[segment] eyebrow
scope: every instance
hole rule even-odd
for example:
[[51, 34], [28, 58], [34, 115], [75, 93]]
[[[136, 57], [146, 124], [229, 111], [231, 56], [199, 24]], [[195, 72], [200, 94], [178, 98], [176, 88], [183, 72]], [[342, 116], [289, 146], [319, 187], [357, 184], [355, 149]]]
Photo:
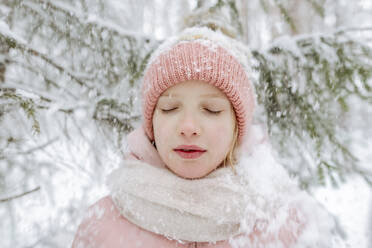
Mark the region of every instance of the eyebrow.
[[[204, 94], [199, 96], [203, 97], [218, 98], [223, 98], [224, 100], [224, 96], [220, 94], [214, 93], [210, 94]], [[159, 97], [166, 97], [173, 96], [177, 97], [180, 95], [178, 94], [173, 94], [165, 93], [167, 94], [163, 94], [163, 95]]]

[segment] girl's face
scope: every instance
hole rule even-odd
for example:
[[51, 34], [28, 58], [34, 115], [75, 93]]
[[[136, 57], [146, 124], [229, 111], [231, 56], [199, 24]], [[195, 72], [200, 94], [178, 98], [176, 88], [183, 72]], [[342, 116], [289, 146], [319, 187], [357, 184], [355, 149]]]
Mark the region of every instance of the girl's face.
[[204, 82], [198, 81], [188, 81], [176, 85], [166, 90], [160, 97], [157, 103], [153, 117], [153, 129], [156, 146], [161, 158], [170, 170], [179, 176], [185, 178], [200, 178], [206, 175], [218, 167], [226, 157], [232, 145], [235, 125], [235, 115], [230, 102], [224, 93], [214, 86]]

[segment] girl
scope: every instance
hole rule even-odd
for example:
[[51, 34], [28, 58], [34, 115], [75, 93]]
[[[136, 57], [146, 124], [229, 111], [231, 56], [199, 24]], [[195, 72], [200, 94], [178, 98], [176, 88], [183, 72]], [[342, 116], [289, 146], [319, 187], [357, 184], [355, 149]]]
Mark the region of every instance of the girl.
[[108, 183], [111, 194], [92, 205], [77, 232], [72, 247], [259, 247], [327, 247], [333, 223], [328, 220], [328, 216], [304, 193], [300, 192], [279, 164], [273, 159], [269, 147], [260, 134], [260, 129], [251, 124], [255, 105], [254, 89], [251, 83], [246, 49], [238, 42], [206, 28], [192, 28], [165, 42], [153, 55], [146, 69], [142, 87], [143, 105], [143, 125], [128, 136], [129, 151], [123, 166], [109, 174]]

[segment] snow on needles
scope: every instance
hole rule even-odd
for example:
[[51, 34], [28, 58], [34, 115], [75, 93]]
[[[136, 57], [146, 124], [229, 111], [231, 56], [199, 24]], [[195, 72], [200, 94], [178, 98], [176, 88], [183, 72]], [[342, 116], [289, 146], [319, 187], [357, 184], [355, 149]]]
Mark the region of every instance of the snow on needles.
[[[236, 168], [237, 173], [248, 190], [246, 196], [247, 207], [246, 210], [246, 220], [242, 220], [242, 227], [245, 231], [250, 232], [255, 228], [260, 228], [255, 220], [254, 224], [250, 219], [254, 215], [256, 220], [263, 220], [263, 225], [266, 230], [267, 235], [273, 235], [277, 238], [283, 227], [291, 229], [289, 235], [295, 234], [297, 229], [301, 229], [301, 223], [305, 223], [298, 240], [296, 247], [328, 247], [332, 238], [337, 237], [333, 235], [334, 229], [334, 222], [330, 215], [318, 204], [316, 200], [304, 192], [299, 190], [295, 181], [291, 179], [283, 167], [275, 160], [270, 147], [266, 142], [255, 146], [250, 155], [243, 155], [239, 163]], [[259, 244], [240, 238], [230, 240], [234, 247], [241, 247], [242, 244], [247, 242], [254, 246]]]

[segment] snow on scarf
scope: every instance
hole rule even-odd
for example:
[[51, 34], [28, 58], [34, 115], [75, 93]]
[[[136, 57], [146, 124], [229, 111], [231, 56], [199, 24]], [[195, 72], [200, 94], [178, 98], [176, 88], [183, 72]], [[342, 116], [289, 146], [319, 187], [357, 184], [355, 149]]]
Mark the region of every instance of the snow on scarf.
[[[123, 216], [133, 223], [147, 230], [176, 240], [198, 242], [213, 242], [230, 239], [231, 243], [237, 247], [252, 245], [252, 240], [238, 234], [251, 233], [256, 229], [261, 227], [257, 223], [269, 223], [265, 227], [266, 232], [271, 235], [277, 235], [281, 227], [289, 224], [295, 233], [299, 228], [295, 223], [306, 223], [298, 240], [302, 247], [328, 247], [330, 233], [333, 223], [322, 209], [307, 195], [300, 191], [284, 170], [275, 160], [271, 154], [269, 146], [265, 143], [257, 144], [248, 156], [242, 156], [235, 173], [229, 168], [220, 168], [201, 179], [192, 180], [180, 178], [168, 170], [162, 162], [156, 150], [147, 139], [141, 128], [129, 135], [128, 142], [134, 159], [125, 160], [124, 165], [110, 174], [108, 178], [108, 185], [111, 191], [112, 198]], [[293, 208], [300, 209], [297, 214], [298, 222], [288, 223], [289, 214]]]

